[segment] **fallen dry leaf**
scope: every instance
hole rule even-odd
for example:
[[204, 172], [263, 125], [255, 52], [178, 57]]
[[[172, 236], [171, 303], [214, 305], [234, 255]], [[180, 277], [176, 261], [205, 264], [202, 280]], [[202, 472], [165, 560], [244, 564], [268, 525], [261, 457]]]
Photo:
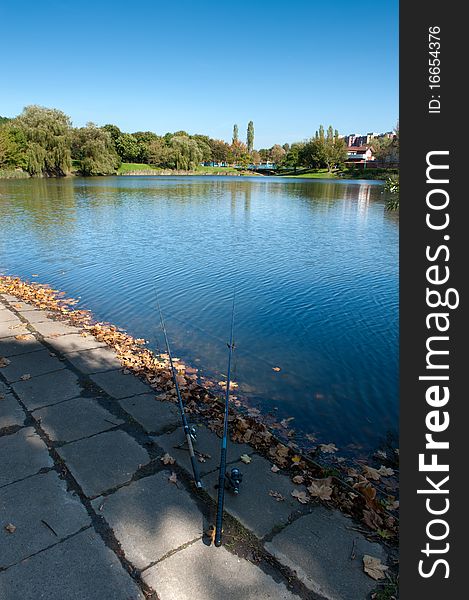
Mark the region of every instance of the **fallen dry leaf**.
[[338, 451], [338, 448], [332, 443], [328, 443], [330, 444], [321, 444], [320, 446], [320, 450], [325, 453], [334, 453]]
[[0, 368], [3, 368], [9, 365], [11, 362], [10, 360], [4, 357], [0, 357]]
[[392, 468], [388, 468], [382, 465], [378, 471], [378, 472], [381, 476], [386, 477], [394, 475], [394, 471]]
[[4, 528], [7, 532], [11, 534], [15, 532], [17, 528], [16, 526], [11, 523], [8, 523]]
[[173, 464], [176, 462], [174, 458], [172, 457], [167, 453], [160, 459], [165, 465], [169, 464]]
[[172, 472], [168, 479], [168, 481], [172, 483], [177, 484], [177, 476], [175, 472]]
[[276, 501], [284, 501], [285, 499], [285, 497], [277, 491], [271, 490], [269, 491], [269, 495], [276, 499]]
[[307, 487], [308, 491], [312, 497], [316, 497], [322, 500], [330, 500], [333, 489], [331, 485], [331, 477], [321, 480], [314, 480], [308, 488]]
[[276, 372], [282, 371], [281, 370], [281, 368], [279, 367], [273, 367], [272, 370]]
[[241, 455], [240, 459], [243, 463], [248, 464], [253, 461], [252, 460], [251, 457], [250, 457], [246, 454], [242, 454], [244, 455]]
[[23, 381], [29, 380], [31, 377], [31, 375], [29, 374], [24, 374], [19, 378]]
[[372, 579], [377, 580], [384, 579], [385, 575], [385, 572], [389, 567], [381, 563], [381, 559], [368, 555], [364, 555], [363, 558], [364, 572], [368, 574]]
[[206, 534], [209, 538], [212, 544], [216, 543], [215, 542], [216, 527], [214, 525], [210, 525], [210, 526], [207, 531]]
[[301, 462], [301, 457], [297, 455], [296, 455], [292, 457], [292, 462], [295, 464], [297, 464]]
[[271, 470], [274, 473], [276, 473], [280, 471], [279, 467], [275, 466], [277, 465], [272, 465]]
[[309, 502], [309, 500], [308, 496], [305, 491], [302, 491], [295, 489], [291, 492], [291, 496], [297, 499], [300, 503], [305, 504]]
[[304, 481], [304, 477], [300, 475], [297, 475], [292, 478], [292, 481], [297, 484], [302, 484]]
[[363, 472], [366, 478], [375, 480], [379, 480], [381, 476], [378, 470], [372, 467], [366, 466], [363, 467]]
[[26, 334], [18, 334], [20, 335], [16, 335], [15, 338], [16, 340], [21, 341], [29, 340], [31, 337], [30, 335]]

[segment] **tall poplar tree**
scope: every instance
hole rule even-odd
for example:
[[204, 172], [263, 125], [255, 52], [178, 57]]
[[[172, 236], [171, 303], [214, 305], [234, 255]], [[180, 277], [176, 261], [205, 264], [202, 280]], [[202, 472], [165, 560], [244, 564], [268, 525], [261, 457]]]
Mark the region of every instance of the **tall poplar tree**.
[[234, 124], [233, 129], [233, 133], [232, 142], [233, 144], [237, 142], [238, 140], [238, 125], [236, 124]]
[[250, 154], [253, 150], [254, 138], [254, 126], [253, 121], [248, 122], [247, 133], [247, 145], [248, 151]]

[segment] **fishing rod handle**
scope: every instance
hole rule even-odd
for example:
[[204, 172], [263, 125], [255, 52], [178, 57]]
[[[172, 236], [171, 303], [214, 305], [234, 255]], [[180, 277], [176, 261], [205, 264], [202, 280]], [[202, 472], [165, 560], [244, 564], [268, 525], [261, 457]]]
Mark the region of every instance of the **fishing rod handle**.
[[215, 544], [216, 548], [221, 546], [222, 530], [223, 510], [224, 504], [225, 482], [226, 458], [226, 447], [222, 447], [221, 451], [218, 489], [217, 510], [216, 521]]
[[186, 439], [190, 456], [194, 478], [195, 484], [197, 489], [202, 489], [202, 484], [200, 480], [198, 465], [195, 455], [194, 451], [191, 436], [188, 428], [186, 431]]

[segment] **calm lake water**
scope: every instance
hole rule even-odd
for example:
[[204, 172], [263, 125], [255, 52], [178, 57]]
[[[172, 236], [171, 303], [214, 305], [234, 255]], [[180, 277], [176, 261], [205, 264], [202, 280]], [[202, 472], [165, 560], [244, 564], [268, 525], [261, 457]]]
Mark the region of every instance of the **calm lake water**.
[[295, 417], [289, 424], [302, 433], [315, 433], [321, 442], [334, 442], [341, 451], [361, 454], [377, 447], [398, 425], [398, 216], [385, 211], [381, 185], [377, 182], [215, 177], [112, 177], [81, 179], [0, 181], [0, 272], [30, 278], [66, 291], [69, 296], [82, 299], [79, 307], [91, 309], [98, 319], [112, 322], [149, 341], [153, 349], [162, 351], [163, 343], [155, 302], [155, 289], [159, 294], [174, 354], [216, 377], [225, 372], [233, 287], [237, 288], [235, 378], [251, 404], [264, 412], [276, 411], [278, 418]]

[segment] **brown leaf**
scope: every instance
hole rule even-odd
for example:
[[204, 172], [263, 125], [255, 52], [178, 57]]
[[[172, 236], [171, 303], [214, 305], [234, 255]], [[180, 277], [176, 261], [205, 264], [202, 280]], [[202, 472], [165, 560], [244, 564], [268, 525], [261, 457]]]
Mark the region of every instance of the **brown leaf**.
[[15, 336], [15, 339], [19, 341], [23, 341], [31, 339], [31, 336], [27, 334], [20, 334]]
[[304, 477], [300, 475], [297, 475], [292, 478], [292, 481], [297, 484], [302, 484], [304, 481]]
[[366, 478], [378, 481], [379, 480], [381, 476], [378, 470], [372, 467], [366, 466], [363, 467], [363, 472]]
[[12, 534], [16, 532], [17, 527], [11, 523], [8, 523], [8, 524], [4, 526], [4, 528], [8, 533]]
[[316, 497], [322, 500], [330, 500], [333, 489], [331, 485], [332, 480], [330, 477], [322, 480], [313, 480], [310, 486], [307, 487], [308, 491], [312, 497]]
[[271, 490], [269, 491], [269, 495], [275, 498], [277, 502], [281, 501], [285, 501], [285, 497], [277, 491]]
[[209, 538], [212, 544], [216, 543], [215, 542], [216, 528], [214, 525], [210, 525], [210, 526], [207, 531], [206, 534]]
[[0, 357], [0, 368], [3, 368], [9, 365], [11, 362], [10, 360], [4, 357]]
[[368, 555], [364, 555], [363, 558], [364, 572], [368, 574], [372, 578], [376, 580], [385, 579], [385, 572], [389, 567], [381, 563], [381, 559]]
[[169, 464], [173, 464], [177, 461], [174, 458], [167, 453], [160, 459], [165, 465]]
[[297, 499], [300, 503], [305, 504], [309, 502], [309, 498], [305, 491], [302, 491], [295, 489], [291, 492], [291, 496]]
[[279, 367], [273, 367], [272, 370], [276, 372], [282, 371], [281, 370], [281, 368]]
[[366, 525], [371, 528], [375, 530], [379, 528], [383, 525], [383, 520], [375, 511], [371, 510], [363, 510], [363, 520]]

